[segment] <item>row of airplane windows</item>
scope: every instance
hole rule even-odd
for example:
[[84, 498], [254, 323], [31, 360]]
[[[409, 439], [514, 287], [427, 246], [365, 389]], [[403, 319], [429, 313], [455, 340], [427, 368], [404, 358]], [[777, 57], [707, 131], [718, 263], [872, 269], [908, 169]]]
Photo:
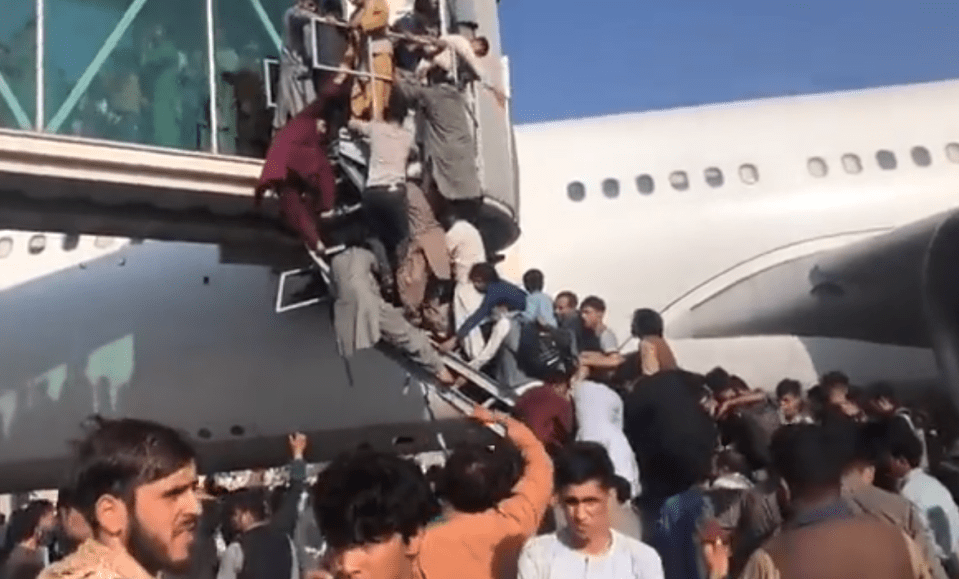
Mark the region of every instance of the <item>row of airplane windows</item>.
[[[47, 247], [47, 236], [43, 234], [37, 234], [30, 237], [27, 243], [27, 252], [31, 255], [38, 255], [44, 252]], [[0, 260], [9, 257], [13, 252], [15, 246], [14, 239], [8, 236], [0, 237]], [[62, 251], [69, 252], [74, 250], [79, 246], [80, 237], [77, 235], [63, 235], [62, 246]], [[114, 243], [114, 238], [97, 236], [94, 241], [94, 246], [99, 249], [105, 249], [110, 247]]]
[[[817, 156], [807, 159], [807, 169], [810, 175], [816, 178], [826, 177], [829, 173], [829, 164], [825, 158]], [[859, 155], [849, 153], [843, 155], [840, 160], [844, 172], [851, 175], [861, 174], [863, 170], [863, 163]], [[889, 150], [879, 150], [875, 155], [877, 166], [882, 170], [894, 170], [899, 166], [895, 153]], [[910, 151], [911, 160], [918, 167], [930, 167], [933, 161], [931, 153], [925, 146], [915, 146]], [[742, 164], [737, 171], [741, 182], [746, 185], [756, 185], [760, 178], [758, 168], [752, 164]], [[710, 167], [704, 170], [704, 181], [711, 188], [721, 188], [725, 183], [725, 176], [719, 167]], [[674, 171], [668, 177], [669, 184], [675, 191], [687, 191], [691, 184], [687, 171]], [[643, 174], [635, 178], [636, 189], [642, 195], [651, 195], [655, 190], [655, 180], [650, 174]], [[606, 198], [615, 199], [620, 195], [620, 180], [608, 177], [601, 182], [601, 191]], [[586, 186], [580, 181], [573, 181], [567, 185], [567, 195], [570, 200], [581, 203], [586, 197]], [[949, 143], [945, 148], [945, 157], [950, 163], [959, 164], [959, 143]]]

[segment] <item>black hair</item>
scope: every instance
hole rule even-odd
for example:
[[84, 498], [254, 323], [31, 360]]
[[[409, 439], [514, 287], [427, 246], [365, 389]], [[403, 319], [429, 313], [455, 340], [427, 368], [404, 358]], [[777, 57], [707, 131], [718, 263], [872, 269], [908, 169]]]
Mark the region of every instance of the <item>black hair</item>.
[[112, 495], [132, 505], [136, 488], [165, 478], [184, 468], [196, 459], [195, 449], [186, 438], [174, 429], [149, 421], [127, 418], [114, 420], [95, 416], [90, 419], [91, 429], [86, 438], [76, 444], [75, 457], [68, 494], [75, 506], [96, 531], [99, 527], [95, 513], [97, 501], [104, 495]]
[[721, 367], [716, 367], [708, 372], [704, 377], [706, 386], [714, 395], [723, 392], [729, 387], [730, 377], [729, 373]]
[[835, 446], [826, 428], [818, 425], [799, 424], [783, 426], [773, 436], [771, 446], [772, 463], [775, 471], [788, 485], [794, 497], [810, 496], [829, 490], [838, 490], [844, 465], [842, 450]]
[[395, 90], [391, 92], [384, 115], [386, 121], [402, 125], [405, 121], [409, 111], [409, 103], [403, 92], [399, 90]]
[[616, 477], [614, 467], [607, 451], [602, 445], [595, 442], [579, 441], [573, 443], [560, 451], [555, 459], [555, 486], [558, 491], [568, 486], [585, 484], [590, 481], [597, 481], [602, 488], [609, 490], [617, 487]]
[[792, 379], [783, 379], [776, 387], [775, 391], [777, 399], [781, 399], [788, 395], [791, 395], [801, 399], [802, 392], [802, 388], [799, 381]]
[[56, 507], [58, 511], [62, 511], [70, 509], [77, 508], [76, 505], [75, 496], [71, 487], [67, 485], [65, 485], [58, 490]]
[[514, 481], [511, 457], [507, 450], [476, 443], [468, 443], [458, 447], [447, 460], [439, 480], [438, 494], [457, 511], [467, 513], [479, 513], [493, 508], [501, 501], [510, 496]]
[[473, 40], [479, 44], [480, 50], [475, 53], [479, 56], [485, 56], [489, 53], [490, 49], [490, 43], [486, 37], [478, 37]]
[[578, 296], [574, 292], [566, 290], [559, 293], [556, 297], [554, 301], [558, 301], [562, 299], [569, 301], [571, 308], [577, 308], [579, 304]]
[[264, 489], [260, 488], [250, 488], [248, 489], [242, 489], [230, 494], [225, 501], [225, 509], [227, 516], [231, 517], [235, 514], [245, 512], [249, 513], [255, 521], [260, 522], [264, 521], [270, 516]]
[[469, 280], [479, 280], [488, 283], [499, 281], [499, 275], [494, 266], [488, 263], [477, 263], [471, 268], [469, 275]]
[[530, 293], [540, 292], [544, 290], [545, 284], [544, 276], [543, 272], [537, 269], [532, 269], [523, 274], [523, 281], [525, 289]]
[[660, 314], [654, 310], [646, 308], [635, 310], [633, 316], [631, 330], [633, 336], [640, 338], [648, 336], [655, 336], [662, 337], [664, 332], [664, 323]]
[[407, 541], [423, 529], [440, 511], [425, 476], [416, 464], [392, 454], [371, 451], [354, 453], [342, 456], [332, 462], [319, 476], [314, 489], [314, 511], [321, 533], [331, 547], [338, 549], [370, 544], [384, 540], [398, 533]]
[[585, 298], [580, 306], [580, 309], [590, 308], [602, 313], [606, 313], [606, 304], [604, 300], [596, 296], [590, 296]]
[[809, 389], [807, 393], [806, 399], [809, 411], [816, 420], [821, 420], [827, 404], [828, 400], [826, 392], [822, 386], [817, 384]]
[[848, 386], [850, 383], [848, 376], [842, 372], [838, 371], [832, 371], [823, 375], [820, 380], [821, 385], [828, 390], [836, 386]]
[[868, 399], [872, 401], [878, 401], [882, 399], [885, 399], [895, 406], [900, 406], [900, 401], [892, 385], [886, 382], [878, 382], [869, 386], [867, 390]]
[[7, 533], [8, 546], [12, 547], [34, 536], [41, 520], [44, 516], [54, 511], [54, 506], [50, 501], [44, 500], [34, 500], [13, 512], [11, 517]]
[[905, 459], [912, 468], [918, 468], [921, 464], [923, 453], [923, 446], [921, 441], [905, 420], [893, 419], [884, 422], [884, 447], [885, 453], [888, 457]]
[[846, 422], [847, 450], [847, 459], [845, 463], [846, 467], [856, 464], [861, 464], [876, 467], [881, 465], [883, 453], [885, 428], [883, 424], [877, 422], [855, 423]]

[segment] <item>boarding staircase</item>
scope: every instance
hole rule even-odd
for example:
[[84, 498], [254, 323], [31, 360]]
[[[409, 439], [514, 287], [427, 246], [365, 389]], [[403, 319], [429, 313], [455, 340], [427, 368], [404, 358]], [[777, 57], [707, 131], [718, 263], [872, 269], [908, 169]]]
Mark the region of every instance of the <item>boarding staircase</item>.
[[[360, 217], [359, 191], [364, 188], [368, 151], [362, 142], [352, 139], [346, 131], [342, 131], [331, 144], [330, 159], [336, 170], [339, 202], [335, 208], [321, 215], [321, 228], [327, 241], [334, 240], [325, 250], [323, 255], [307, 266], [281, 272], [276, 296], [275, 311], [280, 314], [319, 304], [335, 295], [328, 260], [345, 249], [345, 245], [335, 243], [338, 228], [349, 227]], [[411, 380], [416, 380], [424, 389], [429, 388], [438, 397], [465, 415], [469, 415], [477, 405], [499, 412], [509, 413], [513, 408], [515, 395], [482, 372], [475, 369], [454, 353], [441, 353], [442, 359], [453, 374], [466, 380], [453, 386], [440, 385], [431, 374], [405, 357], [402, 353], [388, 345], [380, 345], [379, 349], [405, 369]], [[292, 280], [305, 276], [311, 278], [314, 285], [325, 286], [318, 294], [287, 301], [288, 286]]]

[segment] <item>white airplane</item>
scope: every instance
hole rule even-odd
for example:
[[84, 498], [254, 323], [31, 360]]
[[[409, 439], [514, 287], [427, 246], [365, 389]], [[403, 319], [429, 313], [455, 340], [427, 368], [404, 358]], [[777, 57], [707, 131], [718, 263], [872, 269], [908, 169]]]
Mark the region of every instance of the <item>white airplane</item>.
[[[956, 307], [954, 188], [959, 181], [959, 122], [949, 114], [959, 95], [959, 81], [827, 95], [789, 98], [518, 127], [517, 150], [521, 172], [520, 239], [509, 255], [506, 268], [515, 277], [531, 266], [544, 270], [551, 290], [569, 289], [606, 298], [611, 326], [624, 338], [631, 310], [645, 306], [662, 310], [682, 365], [698, 371], [719, 364], [766, 388], [785, 375], [810, 380], [823, 371], [841, 367], [857, 380], [938, 378], [956, 385]], [[293, 429], [313, 432], [312, 459], [320, 460], [364, 442], [413, 450], [435, 447], [436, 439], [418, 384], [376, 350], [345, 361], [337, 353], [326, 304], [278, 315], [273, 309], [278, 273], [267, 266], [222, 264], [217, 246], [153, 241], [139, 243], [54, 233], [0, 231], [0, 490], [43, 488], [58, 483], [66, 453], [65, 441], [77, 434], [77, 423], [92, 412], [146, 417], [185, 429], [201, 443], [207, 470], [215, 471], [283, 461], [283, 435]], [[461, 436], [461, 425], [452, 412], [437, 417], [440, 430]]]
[[700, 372], [721, 365], [753, 385], [771, 389], [785, 376], [811, 382], [827, 371], [841, 369], [861, 383], [880, 379], [904, 382], [946, 379], [954, 396], [959, 392], [956, 356], [959, 315], [959, 240], [954, 210], [959, 204], [959, 119], [951, 113], [959, 93], [957, 80], [821, 95], [791, 97], [516, 127], [521, 174], [521, 236], [508, 261], [514, 278], [529, 266], [544, 270], [550, 291], [573, 290], [582, 298], [593, 293], [608, 303], [607, 322], [621, 339], [628, 338], [631, 312], [645, 306], [661, 311], [681, 365]]

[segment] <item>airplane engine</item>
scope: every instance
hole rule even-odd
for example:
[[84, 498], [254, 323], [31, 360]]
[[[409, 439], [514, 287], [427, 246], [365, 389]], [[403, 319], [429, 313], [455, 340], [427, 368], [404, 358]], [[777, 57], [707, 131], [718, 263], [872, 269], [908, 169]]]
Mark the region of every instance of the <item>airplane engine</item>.
[[713, 338], [735, 336], [785, 335], [849, 339], [878, 344], [933, 349], [942, 377], [948, 385], [951, 399], [959, 408], [959, 209], [931, 217], [845, 246], [782, 262], [741, 279], [692, 305], [680, 320], [684, 333], [693, 338]]

